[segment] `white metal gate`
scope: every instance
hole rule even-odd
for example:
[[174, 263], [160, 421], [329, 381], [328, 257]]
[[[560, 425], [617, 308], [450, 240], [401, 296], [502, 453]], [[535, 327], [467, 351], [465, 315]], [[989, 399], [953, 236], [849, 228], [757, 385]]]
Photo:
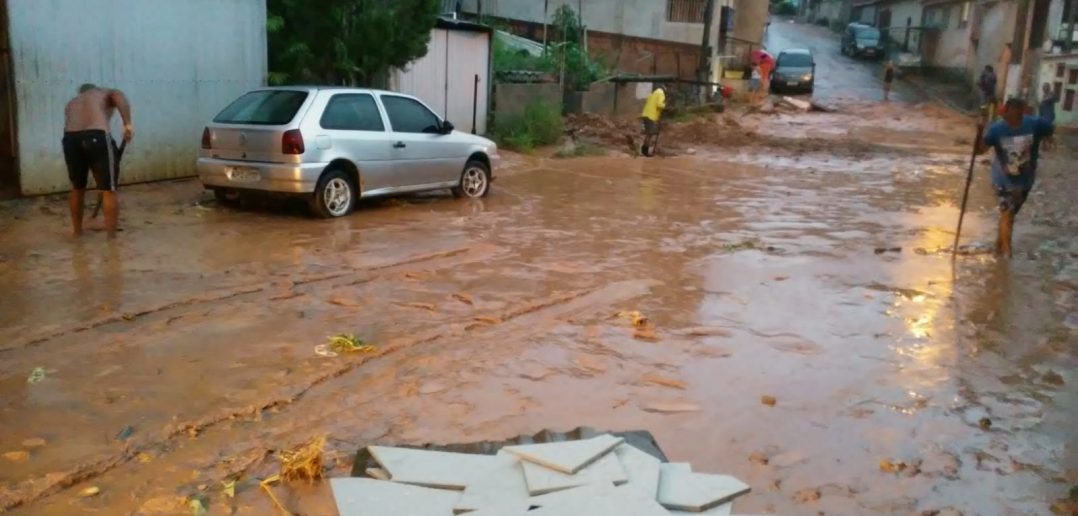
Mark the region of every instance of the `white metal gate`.
[[490, 49], [490, 33], [470, 30], [455, 30], [436, 28], [433, 32], [427, 55], [415, 61], [402, 70], [397, 70], [392, 74], [391, 89], [418, 97], [442, 115], [461, 131], [485, 134], [488, 109]]

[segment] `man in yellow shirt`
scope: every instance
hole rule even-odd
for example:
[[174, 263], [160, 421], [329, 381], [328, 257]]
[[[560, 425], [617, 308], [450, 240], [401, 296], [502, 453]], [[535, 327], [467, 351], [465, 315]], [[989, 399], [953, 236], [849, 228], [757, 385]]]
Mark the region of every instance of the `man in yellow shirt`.
[[665, 87], [659, 84], [647, 98], [641, 117], [643, 123], [644, 133], [644, 141], [641, 151], [646, 156], [653, 156], [657, 154], [657, 147], [660, 128], [660, 122], [663, 110], [666, 108], [666, 100]]

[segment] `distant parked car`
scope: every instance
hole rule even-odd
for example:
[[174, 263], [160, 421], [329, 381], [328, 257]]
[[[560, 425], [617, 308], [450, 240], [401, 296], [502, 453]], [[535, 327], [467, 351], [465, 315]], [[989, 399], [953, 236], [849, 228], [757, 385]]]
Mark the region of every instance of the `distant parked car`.
[[862, 57], [876, 59], [882, 59], [885, 55], [880, 29], [861, 23], [851, 23], [846, 28], [843, 35], [841, 43], [841, 52], [845, 55], [853, 57]]
[[219, 113], [204, 130], [197, 168], [204, 187], [213, 191], [219, 200], [228, 200], [242, 192], [273, 192], [307, 197], [314, 214], [328, 218], [350, 214], [358, 199], [401, 193], [448, 189], [457, 197], [479, 198], [488, 195], [499, 156], [496, 144], [486, 138], [454, 131], [454, 127], [415, 97], [386, 91], [324, 87], [283, 87], [254, 90], [242, 96]]
[[812, 93], [814, 88], [815, 72], [815, 62], [811, 51], [807, 49], [788, 49], [781, 52], [777, 58], [771, 81], [771, 91], [776, 93], [785, 92], [805, 92]]

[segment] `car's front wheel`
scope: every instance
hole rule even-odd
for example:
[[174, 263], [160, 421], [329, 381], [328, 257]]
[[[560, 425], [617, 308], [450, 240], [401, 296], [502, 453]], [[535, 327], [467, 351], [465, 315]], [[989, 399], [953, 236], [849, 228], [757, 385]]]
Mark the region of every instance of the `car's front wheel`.
[[311, 199], [311, 210], [316, 215], [323, 218], [332, 218], [344, 216], [352, 212], [356, 203], [358, 195], [353, 181], [345, 172], [338, 169], [330, 169], [323, 173], [318, 182], [315, 192]]
[[454, 197], [479, 198], [485, 197], [489, 193], [490, 185], [490, 171], [488, 166], [483, 162], [476, 160], [469, 160], [465, 166], [458, 186], [452, 189]]

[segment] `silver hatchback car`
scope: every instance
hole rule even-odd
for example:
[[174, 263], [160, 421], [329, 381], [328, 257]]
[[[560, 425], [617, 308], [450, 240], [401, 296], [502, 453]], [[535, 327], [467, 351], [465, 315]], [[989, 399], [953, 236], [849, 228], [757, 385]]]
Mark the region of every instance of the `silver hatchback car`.
[[454, 131], [453, 125], [440, 117], [417, 98], [392, 92], [364, 89], [317, 87], [283, 87], [259, 89], [245, 94], [226, 108], [204, 129], [197, 167], [202, 184], [224, 201], [244, 191], [264, 191], [308, 196], [313, 213], [328, 218], [348, 215], [360, 198], [449, 188], [457, 197], [479, 198], [488, 194], [499, 157], [496, 144], [486, 138]]

